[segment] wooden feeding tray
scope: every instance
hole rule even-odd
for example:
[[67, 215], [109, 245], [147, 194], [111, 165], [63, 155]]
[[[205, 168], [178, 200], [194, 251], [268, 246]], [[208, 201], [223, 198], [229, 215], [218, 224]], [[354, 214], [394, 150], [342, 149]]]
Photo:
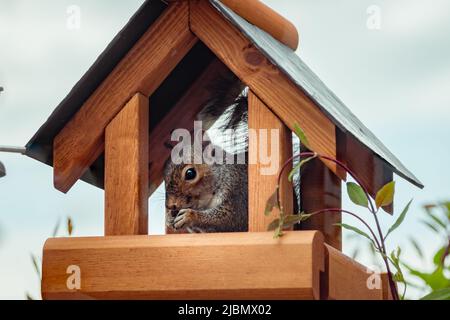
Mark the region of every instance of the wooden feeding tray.
[[[275, 240], [272, 233], [201, 234], [193, 235], [181, 235], [54, 239], [48, 240], [44, 248], [42, 294], [44, 299], [246, 299], [294, 299], [301, 300], [324, 299], [369, 299], [380, 300], [388, 298], [388, 285], [385, 280], [378, 289], [368, 289], [367, 282], [372, 272], [331, 247], [324, 245], [322, 233], [315, 231], [286, 232], [281, 239]], [[67, 271], [76, 265], [80, 270], [81, 288], [71, 290], [67, 283], [72, 274]]]
[[[334, 225], [342, 221], [339, 214], [314, 217], [298, 231], [291, 231], [277, 241], [266, 231], [271, 219], [264, 216], [265, 204], [277, 186], [277, 175], [265, 176], [260, 173], [261, 163], [249, 164], [248, 192], [249, 233], [148, 236], [148, 198], [163, 181], [163, 165], [171, 155], [166, 146], [174, 129], [183, 128], [191, 131], [197, 115], [214, 94], [208, 85], [220, 76], [248, 86], [248, 123], [250, 129], [279, 130], [279, 167], [292, 157], [292, 132], [297, 124], [303, 128], [314, 151], [344, 163], [357, 175], [372, 196], [382, 186], [393, 179], [394, 172], [417, 186], [423, 185], [349, 110], [294, 52], [298, 44], [298, 33], [291, 23], [258, 1], [212, 0], [161, 1], [153, 0], [145, 3], [59, 106], [27, 145], [26, 155], [54, 167], [54, 188], [66, 193], [80, 179], [105, 190], [105, 237], [93, 238], [49, 239], [44, 248], [42, 290], [44, 299], [367, 299], [389, 299], [385, 278], [377, 288], [371, 290], [367, 284], [372, 272], [341, 253], [341, 229]], [[326, 208], [341, 208], [341, 184], [347, 175], [335, 165], [315, 159], [302, 174], [300, 199], [302, 212], [313, 212]], [[293, 189], [285, 175], [280, 186], [286, 212], [294, 212]], [[253, 158], [256, 147], [250, 139], [249, 158]]]

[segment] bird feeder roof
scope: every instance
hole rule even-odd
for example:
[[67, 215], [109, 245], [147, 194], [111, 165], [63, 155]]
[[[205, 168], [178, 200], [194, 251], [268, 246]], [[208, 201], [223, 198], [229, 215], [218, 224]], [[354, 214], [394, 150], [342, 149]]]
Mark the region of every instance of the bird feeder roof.
[[[388, 168], [416, 186], [423, 187], [419, 179], [409, 170], [402, 163], [345, 105], [318, 77], [302, 60], [292, 49], [278, 41], [269, 34], [249, 22], [218, 0], [210, 0], [211, 4], [221, 15], [235, 26], [269, 60], [288, 77], [290, 81], [303, 91], [317, 106], [342, 132], [350, 134], [360, 143], [366, 147], [384, 162]], [[132, 47], [160, 16], [167, 6], [166, 1], [152, 0], [147, 0], [114, 39], [67, 96], [60, 104], [26, 146], [27, 155], [49, 165], [53, 165], [53, 140], [83, 105], [83, 104], [100, 85]], [[198, 58], [184, 64], [192, 66], [190, 72], [173, 73], [170, 80], [173, 84], [178, 81], [177, 77], [181, 77], [187, 90], [188, 84], [204, 67]], [[103, 164], [100, 157], [82, 179], [101, 188], [103, 177]], [[203, 60], [209, 61], [213, 58], [208, 50], [201, 43], [196, 50], [205, 56]], [[162, 85], [157, 94], [166, 97], [170, 94], [170, 88]], [[162, 101], [159, 106], [152, 105], [154, 109], [162, 108]]]

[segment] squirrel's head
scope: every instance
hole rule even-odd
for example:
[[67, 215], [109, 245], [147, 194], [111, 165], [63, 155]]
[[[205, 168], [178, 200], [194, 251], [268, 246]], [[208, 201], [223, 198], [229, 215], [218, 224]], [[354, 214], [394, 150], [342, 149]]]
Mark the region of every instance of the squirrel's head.
[[176, 215], [181, 209], [207, 209], [212, 205], [216, 194], [216, 184], [211, 167], [205, 164], [186, 164], [176, 165], [170, 162], [166, 166], [165, 174], [166, 192], [166, 209]]

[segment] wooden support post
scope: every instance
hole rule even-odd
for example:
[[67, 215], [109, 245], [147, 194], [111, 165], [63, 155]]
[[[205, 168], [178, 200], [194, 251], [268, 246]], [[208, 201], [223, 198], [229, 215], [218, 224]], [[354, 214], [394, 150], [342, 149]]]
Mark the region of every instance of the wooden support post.
[[107, 127], [105, 138], [105, 236], [128, 235], [143, 235], [148, 234], [148, 152], [149, 113], [148, 98], [138, 92]]
[[[301, 177], [300, 195], [301, 201], [301, 212], [312, 213], [323, 209], [336, 208], [342, 209], [341, 180], [319, 160], [315, 159], [307, 164], [302, 168]], [[336, 223], [342, 223], [341, 213], [335, 213], [329, 212], [313, 217], [302, 224], [301, 228], [305, 230], [319, 230], [325, 235], [325, 242], [337, 249], [342, 251], [342, 231], [340, 227], [335, 226]]]
[[[267, 218], [264, 214], [267, 200], [272, 196], [276, 189], [279, 171], [285, 162], [292, 157], [292, 133], [283, 123], [278, 117], [274, 115], [260, 99], [251, 91], [249, 91], [248, 99], [249, 105], [249, 116], [248, 120], [249, 132], [253, 131], [253, 134], [249, 134], [249, 158], [251, 161], [249, 165], [249, 232], [263, 232], [267, 231], [269, 225], [275, 218], [275, 214]], [[293, 194], [292, 185], [288, 180], [288, 175], [290, 171], [287, 169], [280, 186], [281, 201], [286, 214], [293, 214]], [[269, 165], [261, 163], [261, 154], [264, 156], [278, 156], [278, 158], [271, 158], [276, 162]], [[263, 171], [270, 166], [275, 169], [273, 175], [264, 175]], [[276, 145], [272, 145], [272, 131], [277, 134]], [[261, 135], [268, 138], [261, 141]]]

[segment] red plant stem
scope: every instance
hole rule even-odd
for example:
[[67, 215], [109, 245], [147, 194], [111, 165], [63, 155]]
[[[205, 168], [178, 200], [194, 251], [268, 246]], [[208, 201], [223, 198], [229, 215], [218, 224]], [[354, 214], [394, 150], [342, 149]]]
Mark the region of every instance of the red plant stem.
[[[374, 206], [371, 199], [370, 194], [356, 174], [349, 168], [345, 164], [338, 160], [330, 157], [318, 154], [314, 152], [303, 152], [299, 154], [294, 156], [287, 160], [280, 171], [278, 178], [278, 186], [281, 185], [281, 180], [285, 171], [291, 162], [298, 158], [307, 157], [312, 157], [319, 158], [330, 161], [336, 164], [345, 170], [358, 184], [363, 190], [368, 200], [369, 206], [369, 210], [373, 214], [379, 236], [380, 237], [381, 245], [378, 239], [375, 235], [373, 231], [364, 220], [353, 214], [352, 215], [357, 217], [361, 221], [368, 227], [374, 238], [379, 247], [378, 249], [383, 253], [382, 258], [385, 263], [388, 275], [388, 280], [392, 295], [394, 300], [399, 300], [400, 298], [390, 269], [389, 262], [387, 258], [387, 252], [381, 227], [377, 215], [377, 211]], [[277, 188], [277, 203], [280, 209], [282, 208], [280, 190], [280, 188]], [[341, 211], [347, 213], [349, 212]]]
[[382, 232], [378, 217], [376, 213], [377, 212], [373, 213], [376, 224], [381, 241], [383, 253], [384, 253], [383, 259], [385, 263], [388, 276], [389, 286], [390, 284], [392, 294], [394, 299], [396, 300], [400, 300], [396, 286], [392, 276], [392, 274], [388, 260], [385, 256], [387, 256], [387, 252], [385, 244], [385, 239]]

